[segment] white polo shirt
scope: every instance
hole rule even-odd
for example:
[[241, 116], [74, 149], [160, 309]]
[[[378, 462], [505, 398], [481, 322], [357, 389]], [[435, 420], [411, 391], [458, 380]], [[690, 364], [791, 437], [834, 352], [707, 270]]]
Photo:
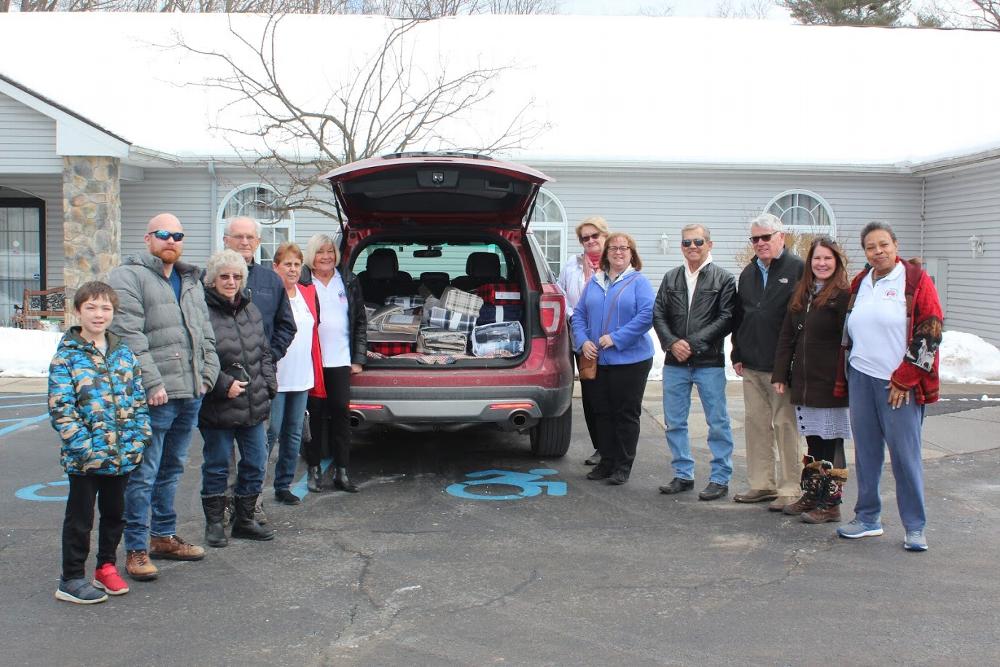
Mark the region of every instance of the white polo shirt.
[[323, 368], [332, 368], [350, 366], [351, 362], [348, 315], [348, 300], [344, 284], [340, 272], [336, 271], [327, 286], [314, 276], [313, 283], [316, 287], [320, 308], [320, 322], [318, 330], [322, 355]]
[[848, 320], [848, 330], [852, 343], [849, 362], [853, 368], [872, 377], [888, 380], [901, 362], [905, 354], [907, 341], [905, 287], [905, 269], [903, 263], [898, 263], [889, 274], [873, 284], [871, 273], [864, 277]]
[[314, 385], [314, 379], [312, 359], [312, 339], [315, 320], [303, 296], [297, 289], [294, 297], [289, 300], [297, 331], [283, 358], [277, 362], [278, 392], [293, 392], [311, 389]]

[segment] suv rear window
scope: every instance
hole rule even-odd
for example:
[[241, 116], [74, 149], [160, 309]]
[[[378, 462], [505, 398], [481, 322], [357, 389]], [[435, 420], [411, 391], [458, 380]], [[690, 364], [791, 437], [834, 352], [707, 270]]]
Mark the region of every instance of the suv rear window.
[[[356, 257], [353, 269], [355, 273], [367, 269], [368, 259], [378, 248], [388, 248], [395, 252], [398, 262], [398, 270], [409, 273], [413, 278], [418, 278], [420, 274], [427, 272], [445, 272], [453, 279], [466, 274], [466, 268], [469, 256], [473, 253], [492, 253], [500, 259], [501, 277], [505, 280], [510, 276], [503, 254], [498, 245], [484, 242], [454, 243], [446, 242], [437, 244], [410, 244], [376, 243], [367, 245]], [[427, 256], [413, 255], [428, 250]]]

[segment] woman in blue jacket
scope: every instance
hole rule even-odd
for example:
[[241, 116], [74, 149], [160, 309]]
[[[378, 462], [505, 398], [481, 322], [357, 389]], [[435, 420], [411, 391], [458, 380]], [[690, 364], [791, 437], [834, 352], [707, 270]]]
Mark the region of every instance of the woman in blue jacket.
[[574, 311], [572, 323], [574, 340], [580, 343], [576, 352], [598, 363], [598, 371], [589, 394], [588, 408], [594, 416], [597, 428], [597, 444], [602, 460], [586, 477], [592, 480], [607, 479], [610, 484], [623, 484], [627, 482], [635, 457], [640, 427], [641, 403], [654, 352], [653, 345], [648, 333], [651, 328], [655, 295], [651, 284], [640, 272], [642, 265], [634, 239], [626, 233], [612, 232], [607, 238], [600, 261], [600, 270], [588, 282]]

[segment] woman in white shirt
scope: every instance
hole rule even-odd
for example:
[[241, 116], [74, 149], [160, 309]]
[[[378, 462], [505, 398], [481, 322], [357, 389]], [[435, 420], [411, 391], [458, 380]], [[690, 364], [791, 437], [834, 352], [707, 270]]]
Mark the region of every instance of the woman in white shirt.
[[276, 442], [280, 443], [274, 477], [275, 499], [287, 505], [297, 505], [302, 501], [290, 489], [297, 463], [301, 441], [308, 393], [315, 385], [313, 353], [314, 340], [317, 336], [318, 315], [315, 290], [298, 285], [303, 263], [303, 253], [295, 243], [287, 242], [281, 244], [274, 253], [273, 270], [281, 277], [290, 303], [297, 331], [284, 356], [277, 364], [278, 393], [272, 402], [267, 435], [269, 456]]
[[323, 455], [328, 452], [334, 460], [333, 488], [355, 493], [359, 490], [349, 479], [347, 469], [349, 464], [350, 444], [349, 408], [351, 376], [362, 372], [367, 356], [367, 318], [360, 284], [356, 276], [346, 268], [338, 270], [339, 256], [335, 240], [327, 234], [315, 234], [307, 243], [304, 259], [306, 268], [302, 273], [300, 284], [314, 289], [319, 304], [318, 345], [319, 372], [307, 403], [309, 408], [311, 439], [305, 449], [308, 471], [308, 490], [316, 492], [322, 490], [320, 465]]
[[[562, 269], [557, 282], [566, 295], [567, 305], [567, 317], [570, 322], [569, 326], [572, 333], [571, 323], [573, 312], [587, 283], [594, 274], [600, 270], [599, 264], [609, 232], [606, 220], [599, 216], [590, 216], [582, 221], [575, 229], [576, 235], [583, 249], [583, 253], [569, 257]], [[583, 397], [584, 415], [591, 441], [595, 448], [593, 454], [585, 460], [585, 465], [595, 465], [600, 462], [600, 455], [596, 448], [596, 431], [592, 412], [588, 407], [588, 397], [591, 381], [581, 381], [581, 390]], [[571, 349], [575, 349], [576, 345], [571, 345]]]

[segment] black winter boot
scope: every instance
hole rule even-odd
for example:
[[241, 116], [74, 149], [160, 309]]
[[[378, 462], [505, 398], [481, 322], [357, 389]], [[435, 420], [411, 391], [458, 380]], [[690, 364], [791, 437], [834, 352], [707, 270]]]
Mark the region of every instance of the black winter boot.
[[254, 518], [254, 512], [257, 495], [239, 496], [235, 497], [236, 509], [236, 518], [231, 531], [231, 537], [261, 541], [267, 541], [274, 538], [274, 531], [261, 526]]
[[217, 548], [226, 547], [228, 543], [224, 527], [224, 517], [227, 498], [223, 495], [218, 496], [202, 496], [203, 510], [206, 518], [205, 541], [208, 546]]
[[354, 493], [358, 492], [358, 487], [351, 483], [348, 477], [347, 470], [345, 467], [337, 467], [336, 469], [333, 486], [337, 489], [350, 493]]
[[309, 492], [318, 493], [322, 491], [322, 472], [320, 466], [308, 466], [307, 488]]

